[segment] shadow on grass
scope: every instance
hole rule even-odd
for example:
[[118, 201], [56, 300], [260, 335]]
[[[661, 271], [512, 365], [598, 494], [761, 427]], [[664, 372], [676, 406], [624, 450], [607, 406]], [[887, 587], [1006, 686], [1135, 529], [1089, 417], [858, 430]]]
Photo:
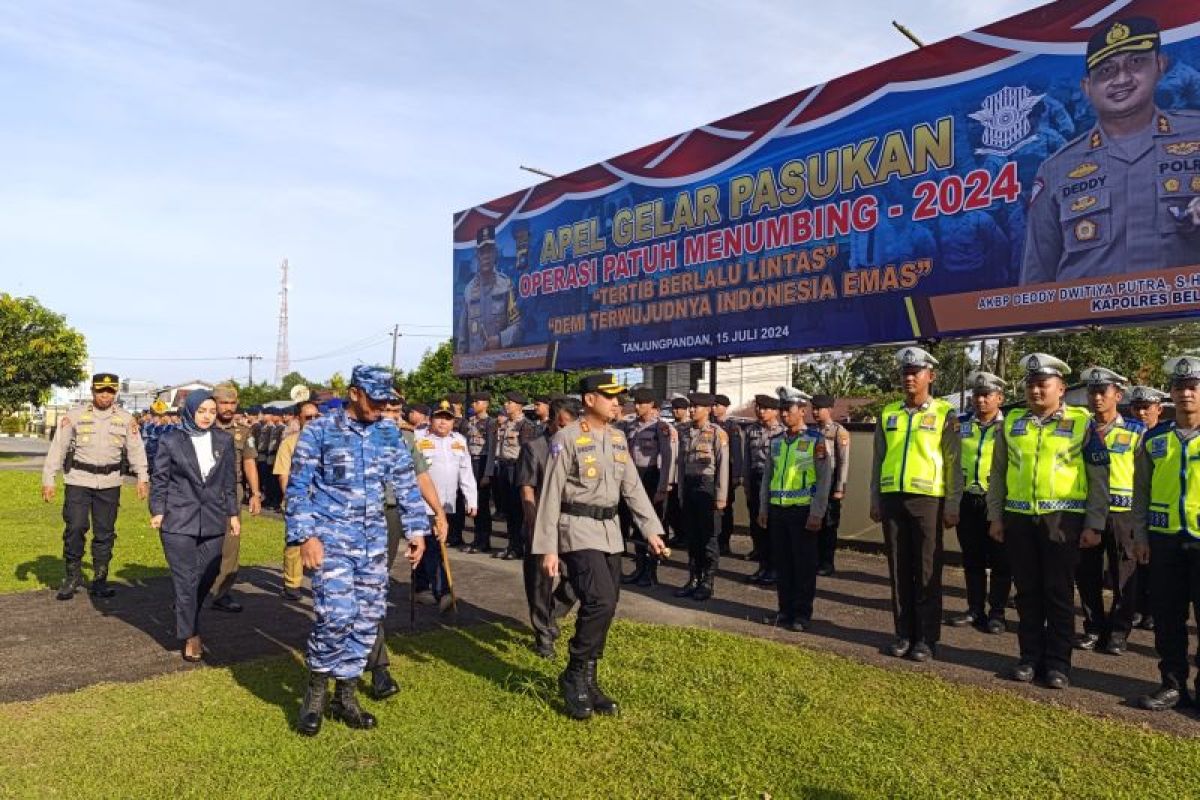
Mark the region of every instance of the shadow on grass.
[[[40, 588], [57, 588], [65, 577], [65, 567], [63, 559], [57, 556], [41, 555], [34, 559], [17, 565], [14, 570], [14, 575], [18, 581], [27, 582], [31, 576]], [[153, 566], [134, 563], [123, 563], [110, 573], [110, 579], [124, 583], [133, 588], [145, 586], [149, 580], [170, 576], [168, 570], [162, 566]], [[83, 565], [85, 579], [89, 578], [93, 571], [92, 562], [84, 560]]]

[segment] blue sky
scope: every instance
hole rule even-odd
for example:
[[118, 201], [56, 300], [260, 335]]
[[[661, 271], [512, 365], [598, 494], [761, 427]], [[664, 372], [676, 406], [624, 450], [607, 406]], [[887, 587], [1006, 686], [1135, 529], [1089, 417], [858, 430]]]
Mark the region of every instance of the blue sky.
[[1025, 0], [822, 3], [808, 2], [441, 2], [154, 2], [0, 2], [0, 91], [6, 100], [0, 134], [0, 291], [37, 297], [86, 335], [96, 368], [162, 383], [245, 375], [245, 363], [230, 356], [257, 352], [256, 378], [274, 374], [280, 260], [291, 263], [290, 348], [294, 368], [318, 380], [358, 363], [389, 360], [392, 324], [402, 325], [398, 363], [408, 369], [449, 330], [451, 213], [537, 182], [519, 163], [563, 173], [902, 53], [911, 47], [889, 24], [896, 18], [930, 42], [1039, 5]]

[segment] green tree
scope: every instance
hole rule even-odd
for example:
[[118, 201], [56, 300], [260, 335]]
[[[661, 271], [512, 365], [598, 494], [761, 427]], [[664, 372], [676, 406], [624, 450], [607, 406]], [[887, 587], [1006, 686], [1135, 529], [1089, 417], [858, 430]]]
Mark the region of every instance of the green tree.
[[[397, 387], [408, 400], [431, 402], [443, 397], [452, 392], [461, 392], [466, 390], [466, 381], [453, 375], [453, 362], [454, 348], [452, 340], [446, 340], [433, 349], [427, 350], [416, 369], [397, 378]], [[563, 391], [564, 376], [562, 372], [544, 371], [540, 372], [511, 375], [492, 375], [473, 379], [472, 384], [476, 389], [485, 389], [497, 394], [502, 394], [511, 391], [519, 391], [530, 397], [536, 395]], [[567, 372], [565, 379], [568, 391], [572, 390], [581, 373]]]
[[71, 386], [85, 380], [86, 343], [83, 335], [66, 324], [66, 317], [44, 307], [34, 297], [20, 298], [0, 292], [0, 410], [13, 411], [25, 403], [39, 404], [47, 400], [52, 386]]
[[1200, 323], [1184, 323], [1170, 326], [1089, 329], [1081, 332], [1016, 337], [1006, 349], [1005, 360], [1006, 373], [1010, 378], [1021, 375], [1018, 364], [1020, 357], [1033, 352], [1048, 353], [1065, 361], [1073, 370], [1067, 381], [1072, 384], [1078, 380], [1082, 370], [1089, 366], [1098, 365], [1112, 369], [1135, 383], [1164, 387], [1167, 378], [1162, 371], [1162, 362], [1166, 357], [1200, 348]]
[[335, 372], [330, 378], [328, 382], [328, 388], [334, 392], [339, 397], [344, 397], [346, 394], [348, 383], [347, 379], [343, 376], [341, 372]]

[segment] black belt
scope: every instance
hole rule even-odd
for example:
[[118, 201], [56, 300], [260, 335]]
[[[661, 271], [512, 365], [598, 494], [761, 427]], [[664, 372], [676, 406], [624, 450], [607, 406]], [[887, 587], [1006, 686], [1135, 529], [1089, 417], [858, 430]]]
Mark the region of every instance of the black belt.
[[108, 465], [94, 465], [77, 462], [72, 462], [72, 469], [98, 475], [103, 475], [120, 471], [121, 467], [120, 463]]
[[497, 461], [500, 466], [509, 467], [515, 467], [518, 463], [519, 459], [498, 459]]
[[590, 518], [598, 520], [609, 520], [617, 517], [617, 507], [603, 507], [579, 503], [566, 502], [561, 504], [560, 509], [562, 513], [570, 515]]

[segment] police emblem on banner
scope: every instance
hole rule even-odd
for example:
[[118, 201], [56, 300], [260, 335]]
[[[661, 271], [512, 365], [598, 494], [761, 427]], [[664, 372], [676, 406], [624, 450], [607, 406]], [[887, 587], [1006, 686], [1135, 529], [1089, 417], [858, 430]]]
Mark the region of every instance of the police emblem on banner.
[[1031, 126], [1028, 116], [1045, 95], [1032, 93], [1028, 87], [1017, 87], [1005, 87], [985, 98], [979, 111], [967, 115], [983, 124], [982, 147], [975, 149], [976, 154], [1007, 156], [1036, 139], [1036, 135], [1030, 135]]

